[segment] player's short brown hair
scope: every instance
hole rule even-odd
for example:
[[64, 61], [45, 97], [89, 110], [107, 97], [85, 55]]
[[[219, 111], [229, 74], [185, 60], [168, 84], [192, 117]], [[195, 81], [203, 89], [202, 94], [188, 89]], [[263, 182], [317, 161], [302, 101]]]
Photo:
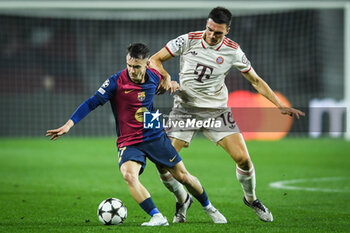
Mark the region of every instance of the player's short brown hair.
[[149, 57], [150, 53], [150, 49], [147, 46], [147, 45], [140, 43], [136, 43], [129, 45], [127, 49], [127, 54], [132, 58], [144, 59]]
[[215, 23], [220, 24], [226, 24], [228, 28], [229, 26], [230, 28], [232, 18], [232, 14], [231, 13], [228, 9], [219, 6], [211, 10], [211, 11], [208, 16], [208, 20], [209, 18], [212, 19]]

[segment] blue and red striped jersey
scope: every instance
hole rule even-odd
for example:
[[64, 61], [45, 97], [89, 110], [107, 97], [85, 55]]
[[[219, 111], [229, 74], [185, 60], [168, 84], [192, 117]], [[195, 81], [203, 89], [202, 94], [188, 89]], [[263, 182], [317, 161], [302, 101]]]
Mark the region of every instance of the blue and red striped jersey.
[[113, 113], [115, 118], [117, 135], [118, 136], [117, 141], [118, 148], [154, 139], [160, 137], [163, 132], [163, 127], [155, 129], [153, 128], [143, 128], [143, 112], [154, 111], [153, 101], [156, 90], [162, 77], [159, 72], [153, 69], [146, 69], [146, 82], [141, 84], [134, 83], [130, 78], [126, 68], [118, 73], [114, 74], [108, 79], [104, 83], [98, 90], [95, 95], [99, 100], [102, 105], [108, 101], [110, 101]]

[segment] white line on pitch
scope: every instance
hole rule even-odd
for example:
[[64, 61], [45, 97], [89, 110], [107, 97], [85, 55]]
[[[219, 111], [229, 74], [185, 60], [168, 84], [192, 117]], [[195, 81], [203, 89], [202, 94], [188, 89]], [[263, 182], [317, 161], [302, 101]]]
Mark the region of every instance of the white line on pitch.
[[292, 186], [291, 184], [303, 183], [308, 182], [314, 182], [333, 181], [350, 179], [350, 177], [325, 177], [323, 178], [318, 178], [304, 179], [300, 179], [281, 181], [273, 182], [269, 184], [270, 187], [280, 189], [296, 190], [311, 191], [330, 192], [350, 192], [350, 190], [335, 189], [325, 188], [302, 187]]

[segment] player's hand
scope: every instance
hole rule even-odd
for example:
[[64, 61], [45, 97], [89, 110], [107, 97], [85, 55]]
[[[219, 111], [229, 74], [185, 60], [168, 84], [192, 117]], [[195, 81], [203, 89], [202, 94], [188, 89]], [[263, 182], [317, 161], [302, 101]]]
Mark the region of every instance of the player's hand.
[[[157, 95], [162, 94], [163, 94], [171, 88], [171, 78], [169, 77], [170, 78], [165, 78], [161, 79], [161, 80], [157, 88], [156, 93]], [[171, 90], [170, 90], [170, 94], [172, 94]]]
[[51, 136], [50, 140], [56, 140], [61, 136], [67, 133], [74, 124], [72, 120], [69, 120], [66, 124], [59, 128], [50, 130], [47, 130], [46, 135], [47, 136]]
[[178, 83], [175, 81], [171, 81], [171, 88], [169, 90], [170, 94], [172, 94], [177, 91], [180, 87]]
[[282, 107], [280, 108], [281, 114], [288, 115], [294, 117], [292, 116], [296, 116], [297, 119], [301, 118], [299, 117], [301, 116], [305, 116], [305, 113], [297, 109], [292, 108], [288, 107]]

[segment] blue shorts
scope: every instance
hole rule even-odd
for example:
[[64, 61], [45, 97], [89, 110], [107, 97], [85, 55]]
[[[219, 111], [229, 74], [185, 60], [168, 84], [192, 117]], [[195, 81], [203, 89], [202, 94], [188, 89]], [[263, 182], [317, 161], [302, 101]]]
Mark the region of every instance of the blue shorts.
[[134, 161], [138, 162], [142, 164], [139, 174], [143, 172], [146, 165], [146, 157], [152, 161], [153, 163], [167, 167], [172, 167], [182, 160], [180, 156], [176, 150], [172, 145], [170, 140], [164, 132], [159, 138], [129, 146], [118, 148], [119, 162], [119, 169], [122, 164], [128, 161]]

